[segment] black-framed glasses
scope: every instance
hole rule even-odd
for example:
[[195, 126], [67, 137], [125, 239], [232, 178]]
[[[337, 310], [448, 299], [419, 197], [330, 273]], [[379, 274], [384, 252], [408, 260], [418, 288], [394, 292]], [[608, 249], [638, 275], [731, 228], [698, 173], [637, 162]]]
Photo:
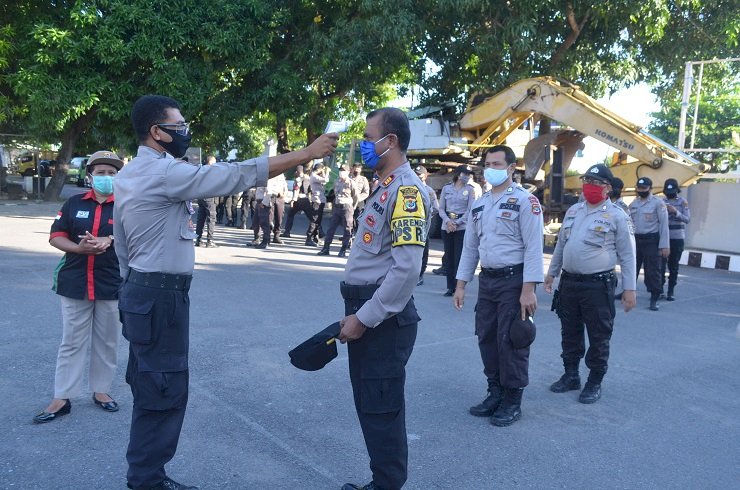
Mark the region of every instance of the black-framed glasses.
[[586, 184], [593, 184], [601, 186], [606, 186], [608, 183], [600, 179], [596, 179], [588, 176], [584, 177], [582, 177], [582, 182]]
[[156, 126], [168, 129], [172, 129], [178, 134], [182, 136], [186, 136], [191, 134], [189, 123], [185, 122], [179, 123], [157, 123]]

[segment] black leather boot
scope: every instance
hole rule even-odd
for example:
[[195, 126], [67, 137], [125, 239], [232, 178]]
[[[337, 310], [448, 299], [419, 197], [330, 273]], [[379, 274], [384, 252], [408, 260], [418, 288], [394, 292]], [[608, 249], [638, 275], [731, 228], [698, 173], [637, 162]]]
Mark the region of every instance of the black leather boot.
[[649, 309], [652, 311], [659, 311], [659, 307], [657, 303], [657, 298], [654, 299], [652, 298], [651, 297]]
[[503, 395], [503, 390], [498, 381], [489, 381], [488, 394], [486, 398], [479, 404], [469, 408], [469, 414], [479, 417], [488, 417], [492, 416], [501, 403]]
[[346, 247], [343, 245], [340, 249], [338, 253], [338, 257], [345, 257], [346, 255]]
[[520, 419], [522, 414], [521, 409], [521, 401], [524, 388], [505, 388], [503, 398], [498, 408], [494, 413], [490, 420], [490, 424], [500, 427], [508, 426]]
[[581, 380], [579, 375], [578, 364], [565, 365], [565, 372], [558, 381], [557, 381], [550, 386], [550, 391], [557, 393], [562, 393], [573, 390], [577, 390], [581, 388]]
[[582, 391], [579, 396], [579, 402], [586, 404], [591, 404], [596, 402], [601, 397], [601, 383], [605, 373], [598, 371], [591, 371], [587, 381]]
[[267, 249], [268, 247], [269, 241], [270, 239], [268, 234], [265, 238], [264, 236], [263, 239], [259, 245], [255, 245], [257, 246], [254, 248], [263, 249]]
[[315, 247], [318, 245], [312, 240], [311, 236], [307, 237], [305, 242], [305, 246], [311, 247]]
[[322, 248], [317, 254], [318, 255], [322, 256], [326, 256], [330, 255], [330, 251], [329, 247], [331, 246], [325, 244]]
[[675, 300], [674, 295], [674, 287], [672, 286], [671, 285], [668, 289], [666, 299], [668, 301], [673, 301]]
[[579, 396], [579, 402], [585, 404], [591, 404], [596, 402], [600, 398], [601, 394], [601, 383], [594, 383], [588, 380]]

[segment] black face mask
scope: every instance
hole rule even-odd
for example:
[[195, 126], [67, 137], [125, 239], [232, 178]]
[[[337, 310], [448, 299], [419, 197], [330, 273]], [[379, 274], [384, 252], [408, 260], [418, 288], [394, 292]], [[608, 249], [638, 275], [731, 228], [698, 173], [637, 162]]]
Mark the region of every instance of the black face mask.
[[173, 138], [171, 142], [158, 141], [159, 145], [163, 147], [169, 154], [176, 158], [182, 158], [185, 154], [193, 137], [189, 133], [186, 137], [178, 133], [174, 130], [161, 127], [158, 127]]
[[610, 192], [610, 197], [613, 199], [617, 199], [621, 197], [621, 191], [617, 190], [612, 190], [611, 194]]
[[638, 191], [637, 194], [642, 198], [646, 198], [650, 195], [650, 191]]
[[672, 199], [676, 197], [677, 196], [677, 192], [665, 192], [665, 196], [670, 199]]

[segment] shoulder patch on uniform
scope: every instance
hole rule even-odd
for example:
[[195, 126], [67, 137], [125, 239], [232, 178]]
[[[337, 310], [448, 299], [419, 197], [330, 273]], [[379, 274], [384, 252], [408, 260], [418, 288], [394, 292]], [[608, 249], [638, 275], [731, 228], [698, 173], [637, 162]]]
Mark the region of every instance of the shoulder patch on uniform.
[[541, 208], [539, 201], [536, 196], [532, 196], [532, 195], [528, 197], [528, 199], [531, 204], [531, 211], [533, 215], [540, 215], [542, 211]]
[[471, 215], [474, 222], [477, 222], [480, 218], [480, 216], [485, 207], [485, 205], [481, 205], [471, 210]]
[[392, 246], [415, 245], [424, 246], [427, 234], [426, 213], [421, 193], [418, 187], [414, 186], [399, 186], [397, 196], [391, 217]]

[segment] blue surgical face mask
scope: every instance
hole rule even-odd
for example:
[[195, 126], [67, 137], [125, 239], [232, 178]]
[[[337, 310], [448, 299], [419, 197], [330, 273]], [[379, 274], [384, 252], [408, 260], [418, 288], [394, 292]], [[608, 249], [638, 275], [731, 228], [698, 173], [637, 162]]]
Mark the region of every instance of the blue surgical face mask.
[[366, 166], [371, 169], [374, 169], [377, 165], [380, 159], [384, 155], [391, 149], [389, 148], [381, 154], [379, 156], [376, 152], [375, 147], [376, 144], [386, 138], [388, 134], [374, 142], [364, 140], [360, 142], [360, 147], [362, 158]]
[[113, 184], [114, 178], [113, 176], [97, 175], [92, 175], [92, 181], [93, 179], [92, 185], [95, 192], [103, 196], [109, 196], [113, 194]]
[[507, 169], [500, 169], [486, 168], [484, 171], [484, 176], [485, 180], [493, 186], [497, 186], [503, 183], [508, 179], [509, 175]]

